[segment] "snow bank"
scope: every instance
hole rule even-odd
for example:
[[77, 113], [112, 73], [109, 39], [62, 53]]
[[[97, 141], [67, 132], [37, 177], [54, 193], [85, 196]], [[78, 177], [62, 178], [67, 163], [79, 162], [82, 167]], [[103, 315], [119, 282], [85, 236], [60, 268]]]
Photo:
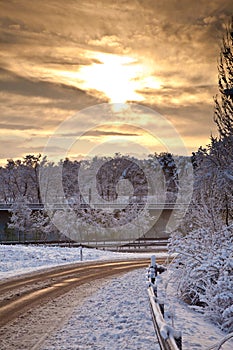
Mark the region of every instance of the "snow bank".
[[[72, 263], [76, 263], [80, 262], [80, 248], [42, 246], [30, 245], [27, 246], [23, 245], [0, 245], [0, 279], [11, 277], [38, 270], [50, 267]], [[121, 253], [97, 250], [98, 249], [91, 249], [83, 248], [83, 261], [100, 260], [125, 259], [139, 257], [150, 257], [152, 254], [136, 253]], [[159, 256], [167, 256], [167, 253], [159, 253]]]

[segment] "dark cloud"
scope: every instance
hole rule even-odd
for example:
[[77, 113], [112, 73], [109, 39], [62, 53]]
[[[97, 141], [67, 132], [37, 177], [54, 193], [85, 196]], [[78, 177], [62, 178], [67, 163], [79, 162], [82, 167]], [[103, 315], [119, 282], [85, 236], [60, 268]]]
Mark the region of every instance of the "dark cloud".
[[140, 90], [137, 92], [150, 96], [165, 96], [165, 95], [170, 99], [173, 97], [181, 97], [182, 94], [186, 95], [190, 97], [197, 94], [201, 94], [207, 91], [211, 91], [212, 93], [216, 92], [216, 87], [217, 86], [208, 84], [206, 85], [196, 85], [193, 81], [193, 85], [192, 83], [192, 79], [190, 82], [190, 86], [179, 86], [177, 87], [170, 85], [163, 86], [159, 89], [150, 89]]
[[[69, 86], [63, 83], [54, 83], [46, 81], [42, 81], [38, 79], [31, 79], [17, 75], [17, 74], [6, 69], [1, 68], [0, 71], [0, 91], [23, 96], [28, 97], [40, 97], [52, 100], [51, 101], [51, 105], [53, 103], [60, 108], [69, 109], [77, 109], [89, 106], [100, 102], [104, 102], [104, 98], [100, 100], [97, 98], [91, 95], [86, 91], [84, 91], [73, 86]], [[30, 99], [26, 102], [30, 104]]]
[[[108, 136], [121, 136], [125, 137], [130, 136], [139, 136], [139, 134], [137, 133], [118, 132], [114, 131], [96, 130], [89, 130], [91, 131], [83, 132], [85, 133], [81, 136], [90, 137]], [[72, 137], [77, 135], [77, 133], [65, 133], [59, 136], [69, 137]]]
[[[35, 129], [35, 125], [18, 124], [16, 124], [4, 123], [0, 122], [0, 129], [4, 129], [8, 130], [6, 129], [13, 130], [30, 130]], [[36, 128], [38, 129], [38, 125]]]

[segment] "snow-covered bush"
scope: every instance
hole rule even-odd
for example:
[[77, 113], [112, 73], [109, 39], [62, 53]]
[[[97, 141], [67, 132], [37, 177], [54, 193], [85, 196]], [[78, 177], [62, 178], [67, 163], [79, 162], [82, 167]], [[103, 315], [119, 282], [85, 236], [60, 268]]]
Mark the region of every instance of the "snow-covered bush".
[[216, 324], [229, 333], [233, 330], [233, 259], [232, 253], [233, 239], [233, 227], [223, 226], [220, 231], [214, 232], [210, 227], [194, 229], [185, 236], [178, 232], [174, 233], [170, 240], [169, 248], [171, 252], [176, 252], [177, 256], [172, 265], [174, 272], [178, 279], [178, 290], [180, 297], [190, 305], [194, 305]]
[[221, 267], [216, 283], [212, 284], [209, 288], [206, 294], [206, 298], [207, 306], [205, 310], [205, 314], [215, 323], [220, 326], [224, 330], [228, 332], [233, 332], [233, 272], [233, 259], [228, 256], [225, 251], [222, 251], [222, 255], [219, 257], [223, 259], [222, 260], [220, 265]]

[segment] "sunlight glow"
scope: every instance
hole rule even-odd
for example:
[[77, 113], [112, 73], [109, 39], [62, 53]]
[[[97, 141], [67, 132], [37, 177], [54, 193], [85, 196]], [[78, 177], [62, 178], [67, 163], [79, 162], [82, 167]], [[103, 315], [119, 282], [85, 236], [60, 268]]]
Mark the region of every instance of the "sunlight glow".
[[125, 56], [101, 53], [95, 53], [94, 58], [101, 63], [93, 63], [92, 65], [82, 66], [78, 73], [79, 73], [79, 79], [83, 80], [81, 87], [85, 89], [94, 89], [102, 92], [109, 98], [111, 103], [124, 103], [128, 101], [143, 101], [144, 99], [143, 95], [136, 91], [142, 90], [146, 87], [150, 87], [151, 84], [153, 88], [159, 88], [161, 84], [152, 77], [148, 77], [149, 71], [149, 67], [144, 66], [137, 61], [136, 59]]
[[108, 54], [99, 53], [94, 57], [102, 63], [95, 63], [90, 66], [84, 66], [79, 70], [80, 77], [84, 82], [82, 87], [88, 89], [92, 88], [103, 92], [110, 100], [110, 102], [119, 103], [123, 103], [129, 100], [142, 101], [144, 98], [134, 91], [139, 87], [139, 82], [135, 80], [136, 77], [142, 74], [142, 67], [137, 64], [134, 59], [127, 57]]

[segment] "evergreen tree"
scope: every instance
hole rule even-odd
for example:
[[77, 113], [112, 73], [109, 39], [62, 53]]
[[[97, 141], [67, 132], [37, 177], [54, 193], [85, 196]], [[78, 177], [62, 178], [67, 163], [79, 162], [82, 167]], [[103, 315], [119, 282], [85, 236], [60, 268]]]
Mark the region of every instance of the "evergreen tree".
[[231, 22], [227, 27], [226, 33], [223, 39], [218, 67], [219, 79], [218, 84], [219, 88], [220, 96], [215, 98], [215, 114], [214, 119], [218, 127], [221, 140], [227, 136], [233, 136], [233, 17], [232, 15]]

